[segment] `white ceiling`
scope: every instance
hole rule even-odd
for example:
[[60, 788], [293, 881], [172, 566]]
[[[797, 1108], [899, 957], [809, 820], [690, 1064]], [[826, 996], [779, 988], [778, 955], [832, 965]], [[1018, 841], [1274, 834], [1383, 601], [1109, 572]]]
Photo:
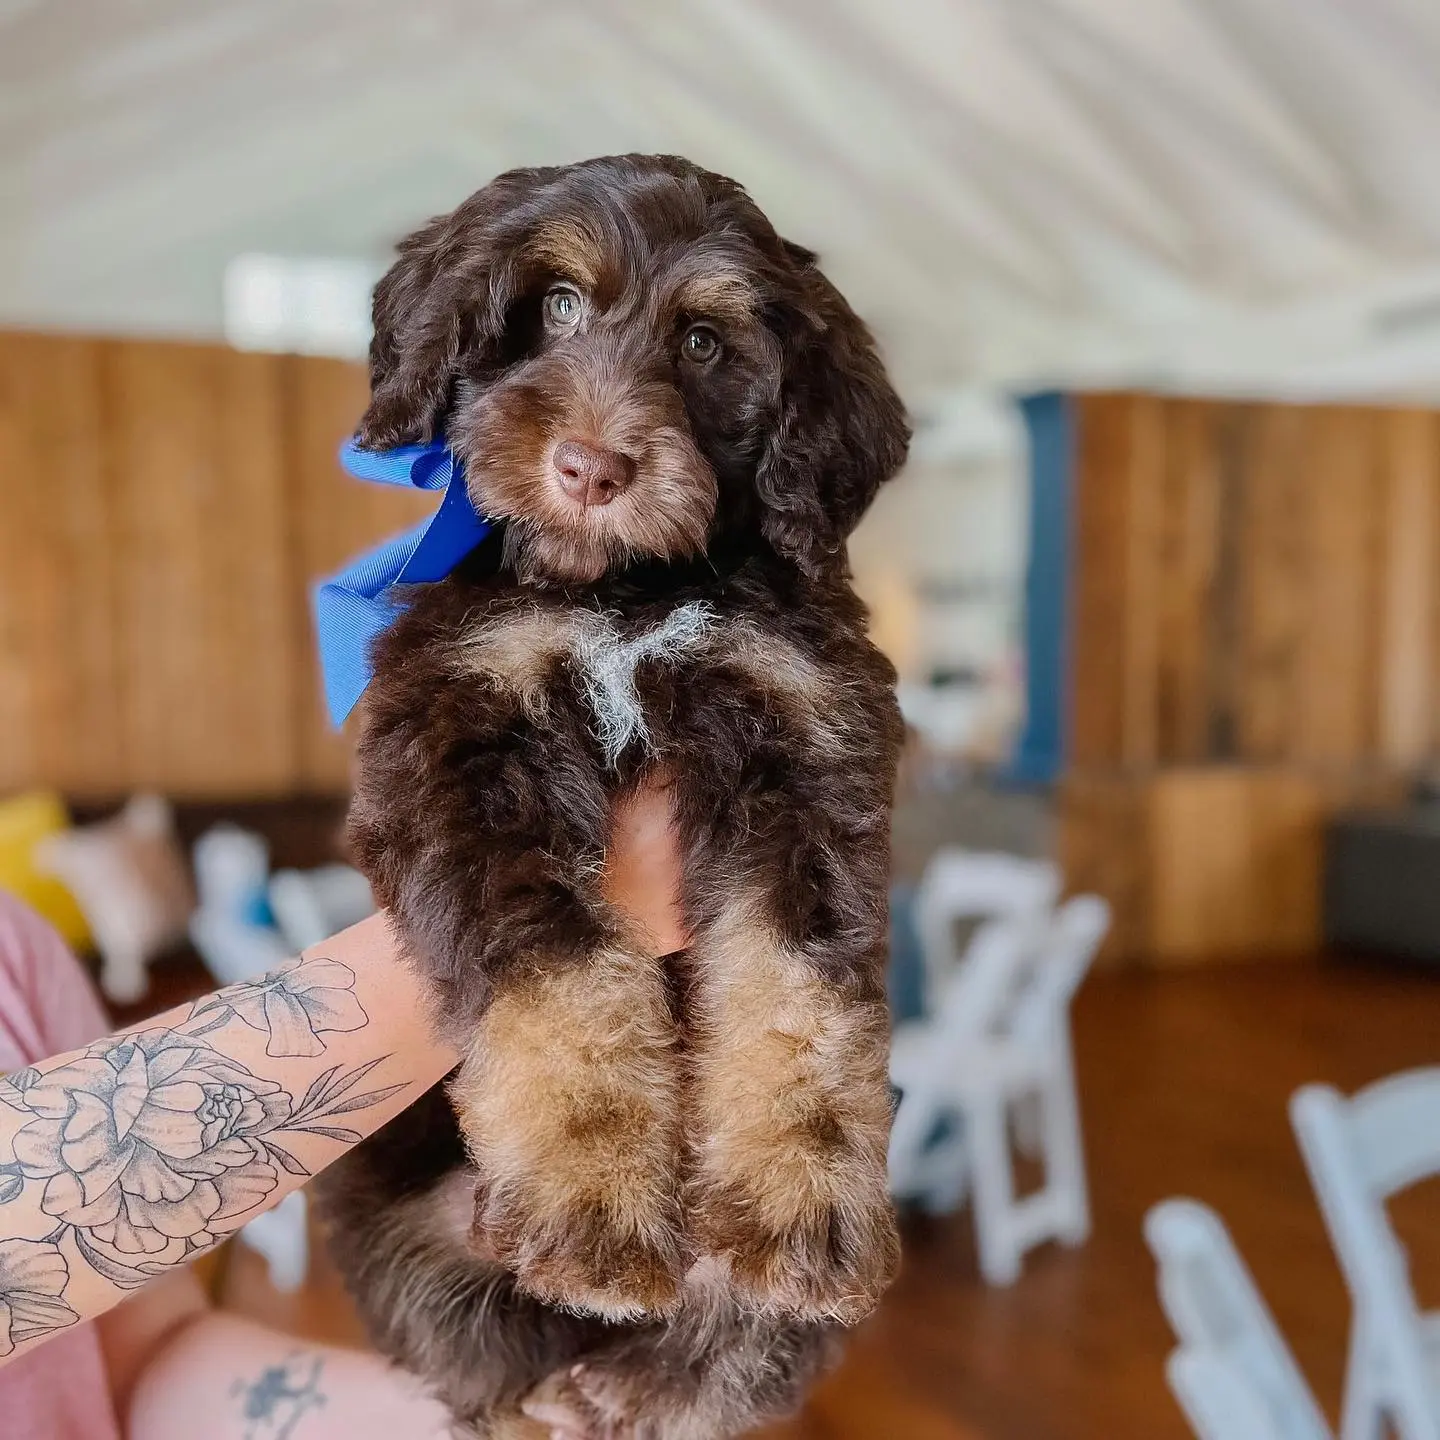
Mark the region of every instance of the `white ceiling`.
[[629, 149], [678, 151], [742, 179], [785, 232], [822, 250], [835, 277], [884, 337], [901, 384], [923, 409], [975, 383], [1139, 382], [1225, 388], [1440, 394], [1440, 7], [1432, 0], [553, 0], [0, 0], [0, 320], [28, 325], [218, 335], [224, 264], [241, 251], [379, 258], [398, 235], [507, 167]]

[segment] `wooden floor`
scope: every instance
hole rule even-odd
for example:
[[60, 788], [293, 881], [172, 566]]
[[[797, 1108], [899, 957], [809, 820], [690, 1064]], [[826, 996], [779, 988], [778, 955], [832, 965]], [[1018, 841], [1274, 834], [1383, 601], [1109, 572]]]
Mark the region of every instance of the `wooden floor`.
[[[1400, 1068], [1440, 1061], [1440, 977], [1318, 964], [1163, 975], [1110, 974], [1092, 978], [1077, 1003], [1076, 1043], [1092, 1180], [1095, 1233], [1087, 1247], [1070, 1253], [1050, 1247], [1033, 1255], [1020, 1282], [1009, 1291], [988, 1291], [977, 1279], [968, 1215], [909, 1225], [905, 1271], [879, 1316], [856, 1337], [843, 1369], [815, 1395], [803, 1417], [768, 1434], [777, 1440], [1176, 1440], [1189, 1434], [1164, 1387], [1162, 1365], [1171, 1341], [1155, 1300], [1153, 1269], [1139, 1233], [1143, 1214], [1158, 1198], [1187, 1193], [1221, 1210], [1324, 1405], [1334, 1414], [1342, 1371], [1348, 1307], [1288, 1126], [1284, 1104], [1294, 1087], [1322, 1079], [1348, 1090]], [[227, 1303], [315, 1338], [355, 1341], [357, 1327], [332, 1277], [322, 1264], [303, 1294], [286, 1301], [270, 1292], [253, 1257], [242, 1252], [230, 1268]], [[1422, 1298], [1440, 1299], [1440, 1187], [1419, 1187], [1396, 1207], [1396, 1219], [1409, 1246]]]

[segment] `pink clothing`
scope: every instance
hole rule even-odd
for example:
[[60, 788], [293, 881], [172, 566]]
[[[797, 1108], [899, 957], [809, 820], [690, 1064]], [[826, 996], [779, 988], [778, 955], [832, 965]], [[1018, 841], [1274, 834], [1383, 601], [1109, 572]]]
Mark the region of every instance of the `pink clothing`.
[[[40, 918], [14, 898], [0, 890], [0, 1073], [86, 1045], [110, 1028], [83, 971], [55, 932]], [[0, 1440], [121, 1440], [95, 1326], [83, 1323], [59, 1332], [44, 1344], [10, 1361], [0, 1372]]]

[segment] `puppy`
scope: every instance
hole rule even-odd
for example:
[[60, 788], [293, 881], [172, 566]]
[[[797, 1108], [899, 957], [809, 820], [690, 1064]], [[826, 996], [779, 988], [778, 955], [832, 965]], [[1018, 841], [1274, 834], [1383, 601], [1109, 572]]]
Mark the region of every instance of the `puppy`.
[[[884, 1002], [890, 809], [902, 731], [889, 663], [871, 646], [848, 576], [845, 539], [907, 452], [908, 425], [867, 330], [803, 248], [782, 240], [738, 184], [674, 157], [624, 157], [507, 174], [406, 240], [375, 294], [370, 403], [358, 436], [371, 449], [445, 436], [497, 535], [443, 582], [419, 588], [375, 650], [349, 828], [354, 851], [434, 997], [435, 1016], [465, 1059], [446, 1083], [327, 1173], [321, 1190], [338, 1260], [382, 1350], [429, 1380], [467, 1435], [588, 1440], [718, 1440], [792, 1409], [833, 1354], [837, 1333], [871, 1311], [896, 1268], [899, 1248], [886, 1188], [888, 1018]], [[617, 795], [657, 774], [668, 784], [684, 858], [683, 904], [695, 938], [687, 953], [656, 962], [600, 888], [609, 812]]]

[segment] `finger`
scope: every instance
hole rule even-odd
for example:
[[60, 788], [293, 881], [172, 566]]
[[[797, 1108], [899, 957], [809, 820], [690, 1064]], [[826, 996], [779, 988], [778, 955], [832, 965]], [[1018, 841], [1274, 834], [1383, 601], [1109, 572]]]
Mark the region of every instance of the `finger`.
[[689, 945], [690, 937], [680, 904], [681, 864], [675, 837], [670, 793], [661, 780], [653, 780], [617, 799], [611, 818], [611, 842], [606, 859], [604, 890], [608, 899], [629, 913], [649, 939], [655, 954], [667, 954]]

